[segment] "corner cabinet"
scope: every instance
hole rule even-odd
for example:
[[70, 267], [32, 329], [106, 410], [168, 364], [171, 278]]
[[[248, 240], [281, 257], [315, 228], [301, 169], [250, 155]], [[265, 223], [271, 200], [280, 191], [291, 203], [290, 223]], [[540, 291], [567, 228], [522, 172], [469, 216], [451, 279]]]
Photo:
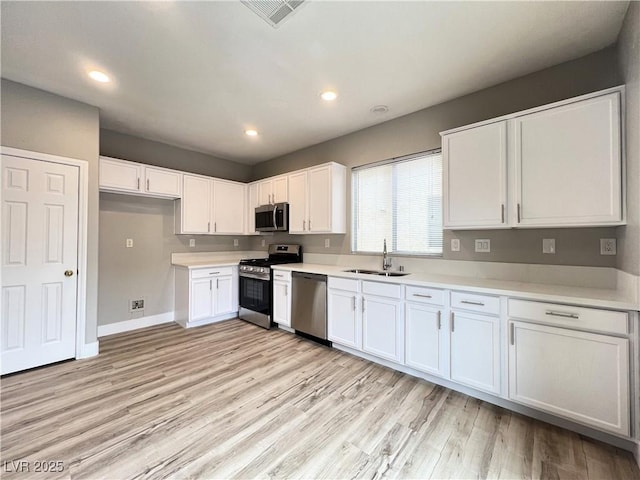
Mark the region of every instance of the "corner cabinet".
[[186, 328], [213, 323], [235, 317], [238, 312], [238, 266], [226, 266], [224, 267], [211, 267], [191, 269], [176, 266], [175, 285], [175, 304], [176, 316], [175, 321]]
[[618, 87], [521, 112], [442, 133], [444, 175], [444, 227], [450, 229], [531, 228], [623, 225], [625, 221], [621, 116], [621, 101], [625, 87]]
[[337, 233], [346, 233], [346, 167], [336, 163], [329, 163], [323, 165], [292, 173], [289, 176], [289, 234]]

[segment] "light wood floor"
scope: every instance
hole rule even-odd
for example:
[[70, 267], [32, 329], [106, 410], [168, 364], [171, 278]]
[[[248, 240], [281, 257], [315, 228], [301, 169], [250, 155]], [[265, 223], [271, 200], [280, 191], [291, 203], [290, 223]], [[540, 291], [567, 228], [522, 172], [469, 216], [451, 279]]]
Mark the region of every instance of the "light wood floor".
[[[1, 464], [3, 478], [343, 478], [522, 478], [623, 479], [640, 478], [631, 454], [552, 426], [277, 330], [266, 331], [236, 319], [215, 325], [187, 330], [171, 324], [101, 339], [98, 358], [69, 362], [1, 378]], [[35, 460], [64, 461], [65, 470], [58, 474], [38, 475], [33, 472]], [[30, 475], [11, 473], [11, 461], [29, 460], [31, 469]]]

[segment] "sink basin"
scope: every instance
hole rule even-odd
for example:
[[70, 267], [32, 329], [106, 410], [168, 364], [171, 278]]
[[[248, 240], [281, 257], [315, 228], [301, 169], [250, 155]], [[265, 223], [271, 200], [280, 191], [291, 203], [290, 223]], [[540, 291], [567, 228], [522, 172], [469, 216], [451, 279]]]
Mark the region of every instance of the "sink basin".
[[398, 277], [408, 275], [408, 273], [402, 272], [391, 271], [389, 272], [373, 270], [359, 269], [350, 269], [344, 271], [350, 273], [351, 273], [376, 275], [391, 277]]
[[344, 271], [350, 273], [367, 274], [378, 274], [379, 272], [375, 270], [357, 269], [350, 269]]

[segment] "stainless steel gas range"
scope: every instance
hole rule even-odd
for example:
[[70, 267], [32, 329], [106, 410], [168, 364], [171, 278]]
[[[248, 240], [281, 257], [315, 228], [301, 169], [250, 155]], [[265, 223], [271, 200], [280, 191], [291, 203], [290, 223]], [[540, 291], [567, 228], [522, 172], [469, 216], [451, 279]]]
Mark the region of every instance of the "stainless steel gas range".
[[273, 277], [271, 265], [302, 262], [302, 245], [293, 245], [273, 244], [268, 247], [268, 258], [241, 260], [239, 270], [239, 288], [240, 318], [268, 329], [272, 326], [272, 285]]

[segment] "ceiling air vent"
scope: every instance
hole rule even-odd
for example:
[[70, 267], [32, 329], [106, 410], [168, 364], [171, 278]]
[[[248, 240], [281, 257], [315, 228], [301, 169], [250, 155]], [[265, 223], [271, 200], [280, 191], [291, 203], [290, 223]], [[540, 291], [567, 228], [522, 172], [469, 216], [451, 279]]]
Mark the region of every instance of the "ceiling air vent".
[[252, 10], [273, 27], [277, 29], [280, 23], [281, 23], [298, 9], [305, 0], [241, 0], [241, 2]]

